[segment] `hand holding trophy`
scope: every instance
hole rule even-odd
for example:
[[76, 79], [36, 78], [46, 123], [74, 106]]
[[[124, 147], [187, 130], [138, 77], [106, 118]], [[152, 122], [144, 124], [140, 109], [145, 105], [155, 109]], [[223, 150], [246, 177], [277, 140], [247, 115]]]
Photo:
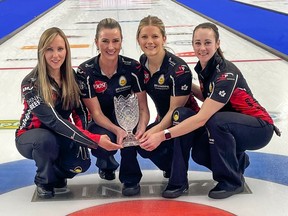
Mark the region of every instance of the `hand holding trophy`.
[[136, 126], [138, 124], [139, 118], [139, 110], [138, 99], [136, 95], [134, 94], [130, 94], [125, 97], [121, 95], [117, 98], [118, 97], [114, 97], [114, 106], [116, 118], [118, 123], [127, 133], [127, 137], [125, 137], [123, 141], [123, 145], [124, 147], [135, 146], [139, 145], [139, 141], [136, 140], [134, 134], [133, 135], [133, 130]]

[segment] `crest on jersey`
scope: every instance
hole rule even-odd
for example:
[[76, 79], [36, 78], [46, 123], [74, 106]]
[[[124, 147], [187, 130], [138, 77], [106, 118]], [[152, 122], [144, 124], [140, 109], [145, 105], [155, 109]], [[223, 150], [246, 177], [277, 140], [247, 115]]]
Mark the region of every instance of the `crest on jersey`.
[[165, 81], [164, 75], [163, 74], [161, 75], [160, 76], [158, 80], [158, 84], [163, 85]]
[[209, 93], [211, 93], [213, 89], [213, 86], [211, 82], [209, 85]]
[[179, 112], [177, 111], [176, 110], [173, 114], [173, 121], [177, 122], [179, 119]]
[[124, 86], [127, 84], [127, 80], [126, 80], [125, 76], [121, 76], [119, 79], [119, 85], [123, 87]]

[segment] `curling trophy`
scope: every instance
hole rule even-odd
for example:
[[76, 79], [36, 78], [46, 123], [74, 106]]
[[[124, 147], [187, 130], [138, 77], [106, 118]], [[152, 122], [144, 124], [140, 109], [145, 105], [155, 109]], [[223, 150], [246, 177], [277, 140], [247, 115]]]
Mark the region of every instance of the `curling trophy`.
[[118, 97], [114, 97], [114, 106], [116, 118], [119, 125], [127, 132], [127, 136], [125, 137], [123, 141], [123, 145], [124, 147], [135, 146], [139, 145], [139, 141], [136, 140], [134, 134], [133, 135], [133, 130], [136, 126], [138, 124], [139, 118], [139, 110], [138, 99], [136, 95], [134, 94], [130, 94], [125, 97], [121, 95], [117, 98]]

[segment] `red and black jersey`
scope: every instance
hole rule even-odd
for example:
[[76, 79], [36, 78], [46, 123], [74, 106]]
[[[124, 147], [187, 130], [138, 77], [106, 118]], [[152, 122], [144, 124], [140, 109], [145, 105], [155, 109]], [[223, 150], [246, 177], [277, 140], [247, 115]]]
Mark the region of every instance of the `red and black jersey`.
[[256, 117], [268, 122], [268, 123], [273, 124], [273, 120], [265, 109], [259, 103], [254, 97], [245, 79], [239, 69], [231, 62], [222, 58], [216, 53], [209, 61], [207, 65], [203, 71], [199, 61], [195, 67], [195, 71], [197, 72], [201, 88], [204, 98], [208, 97], [214, 100], [226, 104], [220, 111], [233, 111]]
[[78, 79], [83, 98], [90, 98], [97, 97], [99, 101], [102, 111], [106, 117], [107, 117], [111, 120], [115, 119], [114, 106], [114, 97], [118, 97], [121, 95], [125, 97], [133, 92], [136, 93], [141, 92], [145, 90], [144, 80], [144, 76], [142, 68], [139, 62], [133, 59], [123, 56], [119, 55], [118, 61], [117, 70], [113, 76], [109, 78], [103, 74], [99, 65], [99, 58], [101, 54], [88, 60], [83, 63], [78, 67], [77, 74], [77, 79]]
[[147, 64], [148, 64], [146, 55], [144, 53], [140, 58], [140, 63], [143, 65], [144, 69], [145, 82], [146, 86], [146, 91], [153, 101], [156, 107], [157, 113], [161, 120], [165, 116], [169, 109], [170, 105], [170, 96], [182, 96], [189, 95], [191, 91], [192, 77], [192, 73], [188, 65], [184, 60], [165, 50], [165, 56], [163, 60], [162, 64], [158, 71], [151, 76]]
[[43, 128], [48, 129], [86, 146], [92, 148], [96, 148], [100, 138], [100, 135], [90, 133], [86, 129], [88, 122], [88, 114], [86, 108], [80, 100], [80, 107], [74, 109], [64, 110], [62, 107], [61, 94], [61, 90], [53, 79], [51, 79], [52, 87], [54, 91], [55, 103], [54, 107], [50, 104], [46, 104], [41, 96], [37, 87], [37, 78], [34, 74], [34, 70], [23, 79], [21, 86], [24, 108], [22, 116], [21, 114], [20, 125], [16, 132], [16, 137], [20, 136], [27, 131], [36, 128]]

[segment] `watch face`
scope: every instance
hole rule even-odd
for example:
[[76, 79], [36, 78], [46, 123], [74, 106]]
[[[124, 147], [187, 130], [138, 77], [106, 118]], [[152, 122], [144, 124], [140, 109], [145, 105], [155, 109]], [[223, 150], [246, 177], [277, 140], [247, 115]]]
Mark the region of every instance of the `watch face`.
[[169, 130], [164, 130], [165, 138], [166, 140], [171, 139], [171, 134]]

